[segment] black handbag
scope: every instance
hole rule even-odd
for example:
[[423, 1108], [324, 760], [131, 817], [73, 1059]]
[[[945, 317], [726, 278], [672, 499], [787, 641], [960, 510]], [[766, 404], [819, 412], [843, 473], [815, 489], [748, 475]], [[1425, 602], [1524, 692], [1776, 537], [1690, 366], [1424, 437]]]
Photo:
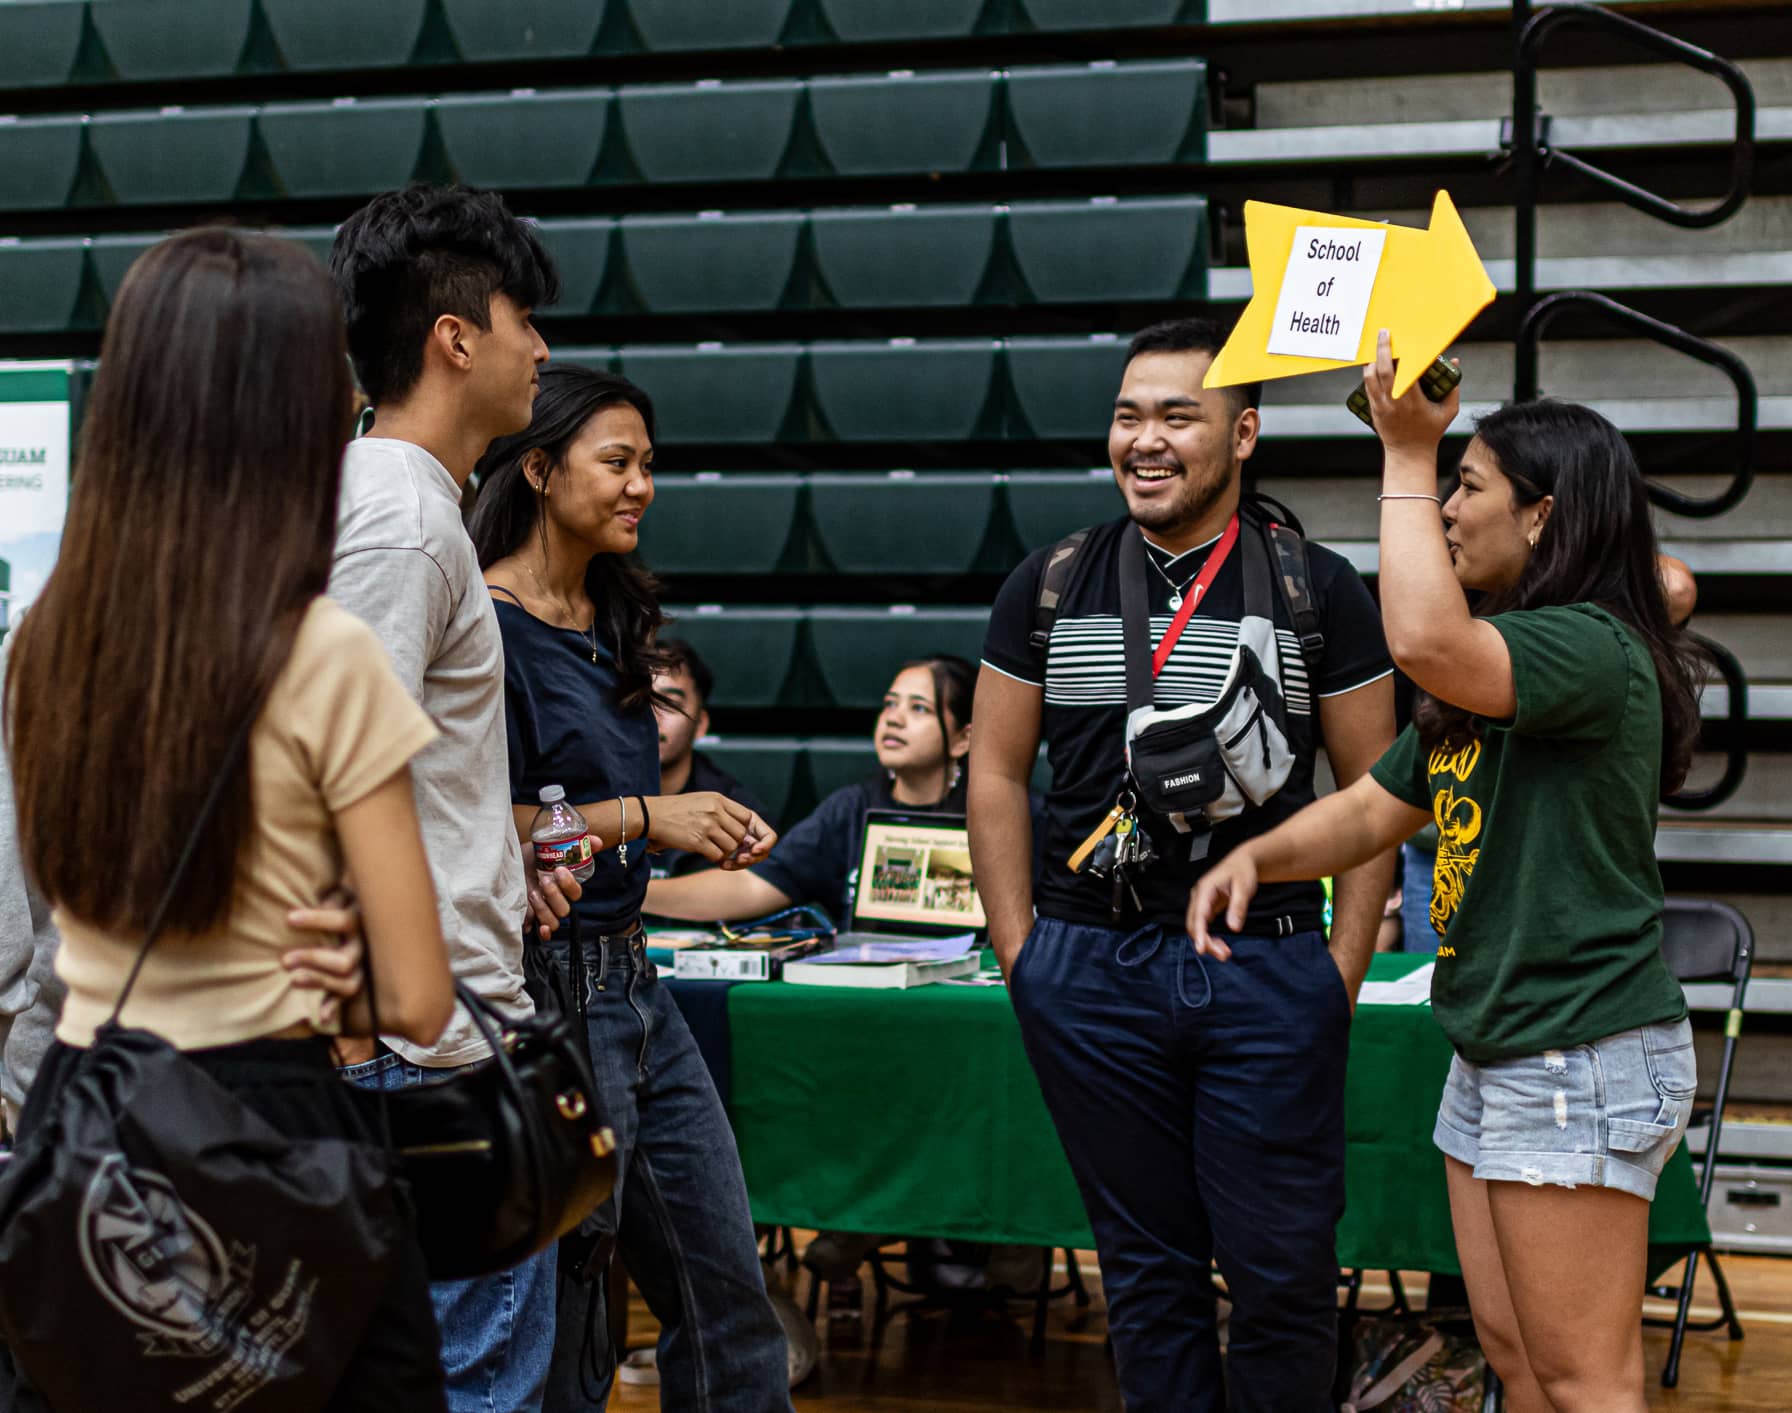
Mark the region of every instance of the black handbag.
[[[432, 1281], [486, 1275], [519, 1263], [572, 1230], [611, 1194], [616, 1180], [615, 1140], [597, 1113], [588, 1050], [565, 984], [551, 960], [531, 955], [530, 963], [552, 969], [546, 984], [530, 987], [538, 1007], [533, 1017], [511, 1021], [460, 983], [455, 992], [492, 1051], [491, 1058], [426, 1085], [379, 1093], [393, 1144], [416, 1210], [418, 1233]], [[378, 1017], [369, 968], [369, 998], [376, 1030]]]
[[68, 1410], [115, 1408], [311, 1413], [326, 1404], [362, 1340], [407, 1236], [388, 1153], [365, 1141], [286, 1138], [164, 1039], [118, 1021], [224, 787], [244, 755], [253, 716], [242, 725], [208, 794], [112, 1014], [16, 1149], [0, 1180], [0, 1330], [17, 1365], [53, 1407]]

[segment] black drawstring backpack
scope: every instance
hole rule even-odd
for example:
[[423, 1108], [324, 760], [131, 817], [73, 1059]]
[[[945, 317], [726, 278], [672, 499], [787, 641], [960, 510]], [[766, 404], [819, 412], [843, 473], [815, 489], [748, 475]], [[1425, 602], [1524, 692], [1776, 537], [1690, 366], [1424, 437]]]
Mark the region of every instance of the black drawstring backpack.
[[405, 1233], [389, 1155], [371, 1142], [287, 1139], [162, 1038], [118, 1021], [226, 782], [243, 763], [257, 708], [238, 731], [198, 816], [114, 1010], [49, 1110], [19, 1144], [0, 1179], [0, 1331], [18, 1366], [58, 1413], [121, 1409], [191, 1413], [314, 1413], [329, 1401], [392, 1275]]

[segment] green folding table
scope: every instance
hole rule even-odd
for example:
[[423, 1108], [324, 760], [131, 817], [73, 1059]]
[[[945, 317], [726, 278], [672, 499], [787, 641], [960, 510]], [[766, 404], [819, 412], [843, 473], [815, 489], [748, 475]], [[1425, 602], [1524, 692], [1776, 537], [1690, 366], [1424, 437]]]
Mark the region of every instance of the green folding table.
[[[756, 1222], [797, 1227], [906, 1234], [1087, 1249], [1094, 1243], [1072, 1178], [1025, 1054], [1004, 988], [935, 985], [900, 993], [760, 983], [734, 986], [726, 998], [732, 1081], [729, 1105]], [[1429, 1138], [1452, 1051], [1427, 1006], [1362, 1005], [1354, 1022], [1347, 1082], [1347, 1208], [1338, 1233], [1339, 1263], [1348, 1268], [1457, 1272], [1442, 1160]], [[1650, 1220], [1657, 1265], [1710, 1237], [1684, 1146], [1665, 1171]], [[1375, 958], [1370, 978], [1391, 981], [1424, 962], [1422, 956], [1386, 955]]]

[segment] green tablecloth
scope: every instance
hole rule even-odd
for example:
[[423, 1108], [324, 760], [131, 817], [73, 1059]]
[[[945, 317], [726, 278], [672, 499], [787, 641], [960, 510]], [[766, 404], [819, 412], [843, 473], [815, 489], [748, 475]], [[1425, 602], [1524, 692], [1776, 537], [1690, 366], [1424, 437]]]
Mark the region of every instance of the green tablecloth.
[[[1005, 989], [936, 985], [899, 993], [771, 984], [736, 985], [727, 996], [733, 1083], [730, 1107], [755, 1219], [771, 1224], [1089, 1248], [1093, 1241], [1071, 1176], [1020, 1041]], [[1429, 1139], [1451, 1052], [1428, 1007], [1364, 1005], [1354, 1022], [1347, 1085], [1347, 1208], [1337, 1236], [1341, 1265], [1377, 1269], [1457, 1271], [1441, 1155]], [[1650, 1221], [1652, 1243], [1679, 1248], [1709, 1239], [1689, 1159], [1683, 1146], [1664, 1175]], [[1370, 978], [1391, 981], [1425, 959], [1387, 954], [1375, 959]]]

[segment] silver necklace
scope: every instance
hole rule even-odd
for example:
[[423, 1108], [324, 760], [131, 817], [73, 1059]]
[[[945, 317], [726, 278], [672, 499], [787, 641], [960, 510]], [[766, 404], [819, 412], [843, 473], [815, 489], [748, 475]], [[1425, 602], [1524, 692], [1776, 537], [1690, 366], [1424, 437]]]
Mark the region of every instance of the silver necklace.
[[1167, 573], [1158, 562], [1155, 557], [1148, 552], [1147, 559], [1171, 590], [1169, 606], [1173, 613], [1179, 611], [1183, 604], [1183, 591], [1201, 572], [1199, 567], [1184, 584], [1179, 586]]
[[558, 609], [565, 620], [565, 626], [587, 640], [589, 644], [592, 664], [596, 664], [599, 660], [595, 615], [588, 631], [577, 628], [574, 615], [562, 604], [556, 602], [546, 589], [539, 575], [527, 561], [522, 562], [535, 581], [544, 600]]

